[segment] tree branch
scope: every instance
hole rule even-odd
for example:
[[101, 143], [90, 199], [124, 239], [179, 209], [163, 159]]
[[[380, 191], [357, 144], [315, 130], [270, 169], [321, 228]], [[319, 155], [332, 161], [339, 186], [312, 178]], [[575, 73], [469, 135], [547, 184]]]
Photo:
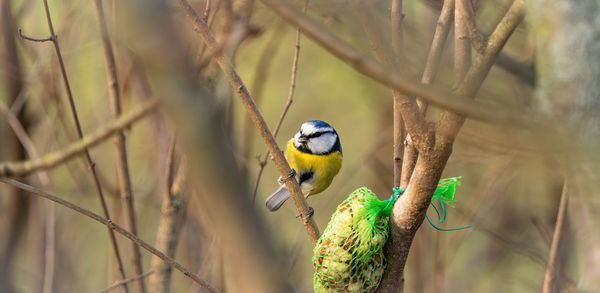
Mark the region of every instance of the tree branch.
[[301, 29], [305, 35], [348, 64], [359, 72], [381, 83], [410, 95], [419, 97], [433, 105], [441, 107], [477, 120], [496, 123], [511, 126], [522, 126], [531, 124], [531, 120], [527, 115], [519, 114], [509, 110], [491, 106], [469, 99], [448, 94], [444, 91], [437, 90], [431, 87], [407, 80], [395, 72], [359, 52], [335, 36], [300, 13], [288, 4], [278, 0], [261, 0], [269, 7], [283, 18]]
[[[116, 63], [105, 19], [102, 0], [95, 0], [94, 4], [97, 28], [99, 32], [101, 41], [103, 48], [106, 67], [107, 78], [109, 97], [113, 118], [116, 119], [121, 116], [121, 102]], [[133, 195], [131, 186], [127, 156], [125, 133], [121, 130], [115, 134], [115, 146], [117, 150], [117, 175], [120, 193], [123, 204], [125, 220], [128, 229], [135, 235], [137, 235], [137, 229]], [[134, 243], [130, 241], [131, 261], [133, 269], [135, 275], [143, 275], [141, 255], [139, 247]], [[146, 293], [146, 287], [143, 278], [139, 278], [136, 283], [137, 292]]]
[[[393, 187], [399, 187], [401, 182], [404, 148], [404, 142], [406, 138], [405, 128], [405, 124], [402, 113], [402, 100], [409, 99], [411, 103], [415, 103], [414, 98], [406, 97], [397, 91], [393, 91], [393, 149]], [[393, 0], [391, 8], [392, 38], [392, 45], [397, 65], [400, 67], [405, 63], [403, 40], [403, 27], [402, 25], [404, 16], [403, 13], [403, 0]], [[420, 119], [421, 115], [419, 110], [413, 107], [407, 111], [418, 114], [411, 119], [417, 119], [420, 123], [424, 123], [426, 119]], [[413, 120], [408, 121], [412, 123]], [[406, 115], [408, 119], [410, 117]]]
[[[165, 180], [165, 189], [161, 206], [159, 223], [156, 236], [155, 247], [160, 250], [170, 257], [174, 257], [182, 225], [184, 221], [185, 208], [186, 204], [184, 201], [185, 191], [184, 185], [185, 177], [185, 171], [184, 167], [180, 167], [175, 180], [173, 177], [175, 161], [174, 157], [175, 151], [175, 136], [172, 136], [167, 157]], [[150, 292], [165, 293], [170, 292], [171, 276], [171, 267], [164, 263], [159, 257], [153, 257], [151, 261], [151, 269], [157, 273], [150, 277], [149, 284]]]
[[155, 272], [153, 271], [149, 271], [145, 273], [140, 275], [129, 278], [129, 279], [117, 281], [112, 285], [98, 292], [101, 293], [106, 293], [111, 291], [123, 285], [121, 284], [134, 282], [140, 279], [146, 278], [146, 277], [151, 275]]
[[454, 21], [454, 45], [455, 43], [454, 53], [453, 88], [458, 88], [458, 87], [464, 78], [471, 65], [471, 38], [468, 29], [469, 16], [467, 4], [464, 2], [472, 0], [460, 0], [455, 4]]
[[18, 31], [20, 37], [25, 40], [36, 42], [47, 42], [49, 41], [54, 42], [55, 40], [53, 36], [52, 36], [45, 38], [35, 38], [24, 35], [21, 28], [19, 28]]
[[484, 53], [488, 44], [480, 32], [476, 24], [474, 12], [471, 0], [459, 0], [459, 4], [461, 7], [462, 12], [463, 10], [462, 19], [469, 32], [469, 35], [473, 48], [480, 54]]
[[13, 179], [7, 178], [0, 178], [0, 182], [13, 186], [54, 202], [75, 211], [92, 219], [104, 225], [112, 231], [113, 230], [134, 242], [154, 255], [159, 257], [164, 261], [184, 274], [198, 284], [210, 292], [217, 293], [219, 291], [195, 274], [179, 263], [159, 250], [155, 248], [146, 242], [110, 220], [72, 203], [51, 194], [45, 192], [33, 186], [28, 185]]
[[560, 269], [557, 264], [558, 253], [559, 247], [562, 241], [562, 236], [563, 228], [566, 217], [569, 196], [568, 183], [565, 177], [563, 184], [557, 215], [557, 218], [551, 244], [551, 246], [547, 264], [544, 277], [543, 288], [543, 293], [548, 293], [555, 292], [557, 278], [559, 275]]
[[[525, 14], [524, 0], [515, 0], [505, 15], [490, 36], [485, 52], [477, 57], [475, 63], [467, 73], [461, 84], [456, 91], [457, 95], [470, 99], [473, 99], [478, 91], [501, 50], [504, 46], [513, 32], [523, 19]], [[451, 145], [466, 117], [460, 113], [447, 111], [438, 124], [439, 135], [435, 142], [444, 148]]]
[[152, 99], [138, 107], [130, 112], [123, 115], [118, 119], [110, 123], [103, 128], [99, 129], [93, 133], [88, 135], [77, 141], [72, 143], [64, 149], [54, 152], [49, 153], [37, 159], [19, 162], [0, 162], [0, 177], [19, 176], [23, 176], [39, 170], [50, 169], [86, 151], [87, 149], [95, 146], [107, 139], [119, 131], [129, 126], [146, 115], [150, 113], [158, 106], [158, 99]]
[[[402, 292], [402, 281], [404, 277], [404, 268], [413, 238], [424, 218], [432, 196], [452, 150], [453, 141], [465, 117], [448, 110], [438, 125], [435, 142], [435, 148], [429, 153], [420, 153], [413, 173], [407, 189], [394, 206], [390, 225], [391, 235], [386, 245], [386, 256], [389, 261], [380, 288], [379, 292]], [[467, 73], [457, 90], [459, 96], [472, 98], [480, 87], [500, 50], [514, 30], [523, 18], [524, 12], [523, 0], [516, 0], [494, 32], [485, 53], [479, 56], [475, 63]], [[449, 135], [449, 129], [453, 131]], [[449, 119], [453, 117], [457, 120]]]
[[[231, 63], [222, 56], [216, 56], [218, 65], [228, 78], [231, 85], [235, 89], [251, 119], [259, 131], [279, 171], [282, 178], [286, 178], [292, 172], [268, 127], [247, 89]], [[309, 211], [308, 206], [298, 183], [294, 178], [289, 178], [292, 180], [286, 180], [285, 184], [291, 195], [294, 202], [313, 245], [315, 245], [320, 235], [316, 223], [312, 217], [307, 217]], [[178, 0], [178, 2], [194, 25], [194, 28], [200, 35], [209, 48], [217, 47], [217, 43], [207, 24], [203, 19], [199, 17], [189, 3], [185, 0]]]
[[[445, 0], [438, 18], [437, 23], [432, 42], [427, 58], [421, 81], [422, 84], [428, 85], [432, 84], [437, 74], [445, 43], [453, 20], [455, 0]], [[400, 188], [405, 190], [408, 185], [414, 169], [418, 156], [418, 151], [409, 135], [405, 142], [405, 146], [402, 169], [402, 175], [400, 183]], [[418, 97], [417, 103], [423, 116], [427, 113], [428, 103]]]

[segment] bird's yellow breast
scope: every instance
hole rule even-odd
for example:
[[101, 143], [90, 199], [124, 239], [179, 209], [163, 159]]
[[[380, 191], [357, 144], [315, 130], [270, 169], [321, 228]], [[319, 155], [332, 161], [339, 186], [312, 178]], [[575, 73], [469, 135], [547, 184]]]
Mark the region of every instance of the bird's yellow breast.
[[328, 187], [341, 168], [342, 162], [342, 154], [338, 151], [324, 155], [320, 155], [304, 153], [295, 148], [293, 144], [294, 140], [293, 137], [288, 143], [285, 153], [285, 156], [291, 168], [295, 169], [298, 175], [305, 172], [313, 172], [314, 183], [310, 191], [305, 196], [316, 194], [321, 192]]

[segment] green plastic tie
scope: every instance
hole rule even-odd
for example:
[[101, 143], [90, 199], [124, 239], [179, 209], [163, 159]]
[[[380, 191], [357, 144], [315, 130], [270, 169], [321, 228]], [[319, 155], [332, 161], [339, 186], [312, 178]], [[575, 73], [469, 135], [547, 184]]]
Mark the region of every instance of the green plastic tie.
[[[458, 186], [462, 183], [458, 180], [461, 180], [461, 176], [456, 177], [446, 178], [440, 180], [436, 189], [432, 197], [430, 205], [433, 206], [436, 213], [438, 217], [438, 222], [443, 223], [446, 219], [447, 211], [446, 213], [445, 203], [451, 207], [455, 207], [449, 202], [455, 202], [454, 196], [457, 185]], [[453, 228], [447, 229], [438, 227], [431, 221], [426, 214], [426, 218], [431, 226], [440, 231], [454, 231], [470, 228], [473, 226], [466, 226], [459, 228]], [[435, 199], [439, 200], [442, 210], [442, 214], [434, 204]]]

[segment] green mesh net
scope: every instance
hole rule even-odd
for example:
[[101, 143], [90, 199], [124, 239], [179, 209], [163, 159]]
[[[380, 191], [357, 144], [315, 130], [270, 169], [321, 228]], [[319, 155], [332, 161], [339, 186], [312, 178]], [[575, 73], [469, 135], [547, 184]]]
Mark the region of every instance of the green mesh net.
[[388, 237], [389, 227], [388, 222], [393, 204], [400, 191], [396, 192], [389, 200], [383, 201], [379, 200], [374, 193], [362, 186], [356, 190], [338, 206], [323, 234], [318, 241], [314, 250], [313, 265], [316, 270], [313, 280], [315, 292], [373, 292], [377, 289], [385, 268], [386, 262], [383, 252], [383, 248]]
[[[381, 279], [387, 263], [383, 253], [383, 249], [389, 234], [389, 219], [395, 199], [404, 191], [394, 188], [394, 193], [389, 200], [382, 201], [377, 198], [375, 194], [365, 187], [357, 189], [345, 200], [338, 206], [325, 230], [319, 239], [314, 249], [313, 264], [316, 271], [314, 275], [313, 282], [315, 292], [374, 292], [377, 288]], [[432, 205], [437, 213], [439, 221], [443, 223], [446, 217], [445, 204], [452, 207], [456, 186], [460, 185], [460, 177], [453, 177], [440, 180], [432, 198]], [[469, 228], [470, 226], [451, 229], [444, 229], [436, 226], [427, 218], [432, 226], [441, 231], [451, 231]], [[437, 199], [442, 209], [441, 214], [434, 204]]]

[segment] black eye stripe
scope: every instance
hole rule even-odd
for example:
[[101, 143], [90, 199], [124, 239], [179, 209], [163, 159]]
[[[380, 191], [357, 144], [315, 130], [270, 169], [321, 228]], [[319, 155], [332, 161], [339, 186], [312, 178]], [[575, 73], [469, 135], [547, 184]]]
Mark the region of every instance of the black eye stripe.
[[324, 134], [329, 133], [333, 133], [333, 131], [327, 131], [323, 132], [316, 132], [312, 134], [305, 136], [310, 139], [310, 138], [314, 138], [319, 137]]

